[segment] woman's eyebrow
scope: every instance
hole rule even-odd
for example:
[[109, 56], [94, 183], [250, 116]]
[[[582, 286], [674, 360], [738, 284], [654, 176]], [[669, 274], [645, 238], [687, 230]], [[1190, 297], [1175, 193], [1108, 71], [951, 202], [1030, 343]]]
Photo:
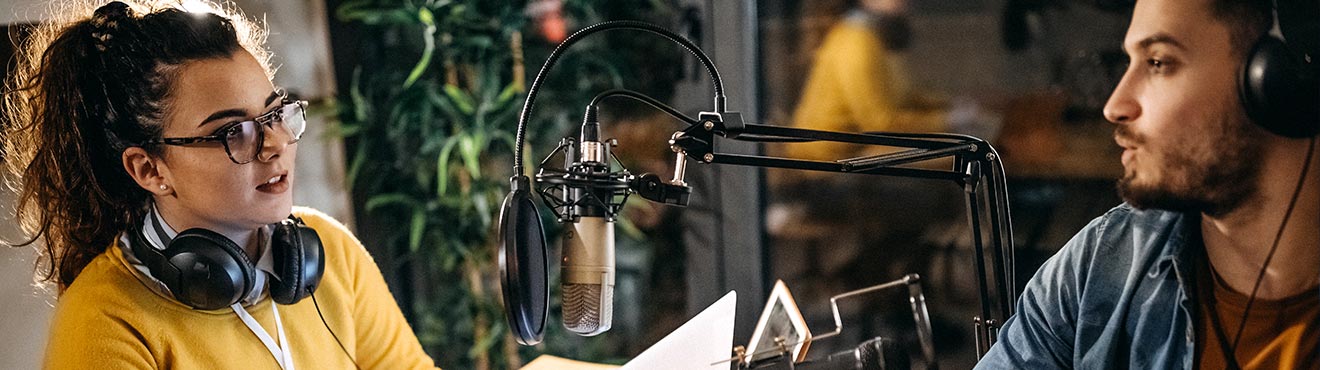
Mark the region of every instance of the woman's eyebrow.
[[[212, 121], [220, 119], [235, 117], [244, 117], [248, 114], [245, 110], [237, 108], [232, 108], [230, 109], [220, 110], [210, 115], [199, 124], [199, 127], [203, 126]], [[280, 92], [277, 90], [272, 92], [265, 100], [263, 107], [269, 105], [281, 96]]]

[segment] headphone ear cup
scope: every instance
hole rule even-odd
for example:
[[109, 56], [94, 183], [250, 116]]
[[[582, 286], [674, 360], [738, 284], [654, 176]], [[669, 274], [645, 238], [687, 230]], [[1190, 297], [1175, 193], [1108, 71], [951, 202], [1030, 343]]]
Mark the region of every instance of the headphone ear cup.
[[316, 231], [293, 217], [276, 225], [272, 233], [272, 252], [275, 262], [274, 266], [277, 279], [270, 284], [270, 293], [274, 301], [280, 304], [288, 305], [296, 303], [314, 292], [324, 272], [324, 259], [322, 243]]
[[194, 228], [180, 233], [170, 241], [164, 256], [168, 264], [178, 270], [178, 280], [165, 280], [165, 282], [177, 300], [196, 309], [211, 310], [227, 307], [238, 302], [252, 291], [255, 278], [255, 268], [241, 248], [222, 235], [206, 229]]
[[1239, 77], [1239, 95], [1249, 118], [1258, 125], [1275, 134], [1287, 137], [1297, 138], [1312, 137], [1320, 131], [1320, 86], [1314, 73], [1307, 70], [1289, 51], [1286, 44], [1278, 38], [1266, 35], [1254, 45], [1245, 62]]

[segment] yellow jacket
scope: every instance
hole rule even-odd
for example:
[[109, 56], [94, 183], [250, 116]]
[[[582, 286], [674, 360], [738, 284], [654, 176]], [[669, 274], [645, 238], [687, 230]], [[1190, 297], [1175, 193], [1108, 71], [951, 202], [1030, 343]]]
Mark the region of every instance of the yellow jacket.
[[[811, 129], [846, 132], [888, 131], [895, 132], [930, 132], [946, 130], [945, 115], [941, 109], [933, 109], [910, 91], [907, 81], [888, 53], [880, 36], [865, 23], [843, 20], [832, 27], [817, 51], [813, 65], [793, 116], [794, 126]], [[860, 154], [862, 147], [836, 143], [799, 143], [784, 145], [785, 155], [795, 158], [823, 160], [840, 159]], [[877, 152], [867, 149], [870, 155]]]
[[[143, 283], [116, 243], [90, 263], [58, 300], [43, 368], [56, 369], [279, 369], [278, 363], [262, 343], [229, 308], [211, 311], [195, 310], [157, 292]], [[323, 244], [326, 262], [323, 277], [315, 295], [326, 322], [363, 369], [411, 369], [435, 367], [409, 327], [385, 283], [379, 269], [358, 240], [343, 225], [323, 213], [298, 206], [293, 212], [318, 232]], [[294, 305], [277, 305], [296, 369], [353, 369], [353, 364], [323, 324], [310, 297]], [[269, 296], [246, 310], [273, 336], [277, 333]]]

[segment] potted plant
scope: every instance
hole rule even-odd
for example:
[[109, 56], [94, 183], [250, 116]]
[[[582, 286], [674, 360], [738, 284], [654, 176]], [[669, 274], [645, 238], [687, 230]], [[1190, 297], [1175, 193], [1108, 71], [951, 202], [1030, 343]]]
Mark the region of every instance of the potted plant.
[[[623, 358], [622, 348], [606, 338], [570, 339], [552, 316], [547, 339], [540, 347], [519, 347], [508, 334], [500, 297], [493, 226], [511, 174], [513, 136], [528, 77], [569, 29], [608, 19], [653, 19], [673, 16], [667, 3], [647, 0], [590, 1], [370, 0], [348, 0], [336, 6], [336, 19], [353, 25], [360, 44], [350, 87], [340, 95], [338, 133], [346, 139], [348, 168], [347, 176], [354, 198], [360, 234], [376, 255], [394, 292], [424, 346], [443, 368], [516, 368], [535, 354], [550, 353], [596, 361]], [[580, 120], [581, 108], [596, 93], [612, 87], [671, 89], [680, 67], [647, 69], [656, 65], [681, 65], [676, 47], [656, 51], [656, 42], [628, 42], [626, 37], [613, 36], [583, 43], [564, 57], [542, 94], [528, 133], [528, 162], [538, 161]], [[624, 85], [623, 80], [663, 81]]]

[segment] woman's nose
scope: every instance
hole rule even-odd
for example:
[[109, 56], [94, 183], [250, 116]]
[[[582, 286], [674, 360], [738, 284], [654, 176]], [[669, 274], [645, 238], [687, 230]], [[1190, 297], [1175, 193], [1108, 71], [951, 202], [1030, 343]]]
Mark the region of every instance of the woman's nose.
[[264, 162], [268, 162], [277, 158], [291, 145], [297, 142], [288, 131], [279, 126], [282, 122], [275, 122], [272, 124], [262, 126], [264, 137], [261, 150], [259, 154], [258, 159]]

